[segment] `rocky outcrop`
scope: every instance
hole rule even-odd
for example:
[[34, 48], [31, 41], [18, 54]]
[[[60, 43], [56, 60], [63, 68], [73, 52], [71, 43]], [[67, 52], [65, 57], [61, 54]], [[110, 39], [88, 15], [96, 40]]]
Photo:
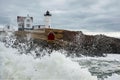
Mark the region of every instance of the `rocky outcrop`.
[[[116, 54], [114, 53], [120, 54], [120, 39], [106, 36], [104, 35], [94, 35], [96, 36], [90, 35], [86, 35], [84, 34], [80, 31], [74, 31], [62, 30], [54, 29], [56, 30], [51, 29], [47, 30], [46, 29], [46, 34], [40, 33], [39, 34], [40, 34], [39, 36], [37, 32], [36, 34], [33, 33], [36, 37], [33, 38], [29, 38], [31, 37], [28, 35], [27, 36], [28, 32], [15, 32], [14, 35], [14, 40], [16, 37], [16, 40], [12, 41], [11, 42], [14, 42], [12, 46], [14, 48], [16, 48], [23, 53], [30, 53], [31, 51], [35, 51], [35, 53], [39, 53], [39, 51], [43, 51], [45, 50], [49, 53], [50, 53], [54, 50], [59, 50], [65, 52], [68, 56], [72, 55], [79, 56], [83, 55], [90, 56], [104, 56], [104, 54], [109, 54], [107, 53]], [[54, 30], [53, 31], [57, 37], [57, 39], [53, 41], [48, 41], [45, 39], [41, 39], [41, 35], [43, 35], [46, 36], [49, 31], [52, 31], [50, 30]], [[5, 43], [8, 42], [10, 46], [10, 41], [8, 41], [4, 40]], [[22, 45], [23, 44], [25, 45]], [[39, 50], [36, 50], [37, 49]], [[37, 34], [37, 35], [37, 36], [36, 35]]]
[[46, 46], [53, 50], [58, 50], [63, 49], [68, 52], [67, 53], [68, 55], [72, 55], [81, 56], [82, 53], [82, 55], [93, 56], [104, 56], [104, 54], [109, 54], [107, 53], [116, 54], [114, 53], [120, 54], [120, 39], [112, 37], [110, 37], [103, 35], [94, 35], [96, 36], [90, 35], [86, 35], [84, 34], [80, 31], [70, 31], [64, 30], [63, 33], [63, 38], [60, 40], [55, 41], [52, 43], [48, 43], [50, 42], [45, 41], [47, 45]]
[[68, 45], [67, 46], [67, 51], [71, 52], [69, 53], [74, 53], [78, 54], [79, 57], [79, 54], [87, 55], [92, 56], [103, 56], [103, 54], [112, 53], [112, 54], [115, 53], [120, 54], [120, 39], [106, 36], [104, 35], [94, 35], [96, 36], [82, 34], [81, 32], [77, 32], [77, 34], [73, 36], [74, 35], [70, 35], [70, 39], [69, 37], [68, 40], [66, 38], [66, 40], [72, 42]]

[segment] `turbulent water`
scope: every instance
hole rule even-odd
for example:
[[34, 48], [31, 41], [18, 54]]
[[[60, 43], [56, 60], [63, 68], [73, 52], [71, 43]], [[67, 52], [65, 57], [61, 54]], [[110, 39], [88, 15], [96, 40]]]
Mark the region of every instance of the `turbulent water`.
[[17, 50], [16, 49], [8, 48], [4, 47], [4, 44], [2, 43], [0, 43], [0, 79], [3, 80], [97, 80], [96, 76], [92, 76], [88, 70], [87, 68], [82, 69], [80, 65], [76, 62], [75, 62], [70, 59], [65, 57], [64, 55], [57, 52], [53, 52], [50, 56], [47, 56], [47, 55], [40, 59], [34, 59], [33, 56], [29, 55], [25, 55], [25, 54], [20, 55], [16, 54], [17, 52]]
[[88, 68], [89, 72], [91, 72], [92, 75], [97, 76], [98, 80], [120, 80], [120, 55], [114, 54], [110, 54], [106, 57], [91, 57], [77, 58], [72, 60], [75, 61], [79, 63], [81, 65], [82, 65], [83, 68]]
[[[50, 54], [52, 55], [45, 55], [45, 56], [41, 58], [37, 58], [33, 57], [34, 52], [33, 51], [31, 56], [31, 54], [18, 54], [20, 50], [12, 48], [11, 47], [7, 48], [4, 46], [8, 46], [1, 42], [0, 43], [0, 80], [120, 80], [120, 55], [111, 54], [106, 57], [87, 57], [73, 58], [67, 57], [63, 54], [57, 51], [54, 51]], [[12, 45], [13, 38], [12, 41], [8, 41], [10, 46], [11, 45]], [[40, 55], [43, 52], [39, 52]], [[24, 52], [26, 52], [25, 50]]]
[[16, 49], [10, 48], [6, 48], [3, 43], [0, 43], [0, 80], [120, 80], [120, 58], [119, 60], [120, 55], [110, 55], [107, 57], [95, 58], [91, 57], [73, 58], [72, 59], [70, 58], [65, 57], [63, 54], [54, 51], [50, 56], [47, 55], [40, 59], [34, 59], [33, 56], [24, 54], [20, 55], [16, 54], [18, 52]]

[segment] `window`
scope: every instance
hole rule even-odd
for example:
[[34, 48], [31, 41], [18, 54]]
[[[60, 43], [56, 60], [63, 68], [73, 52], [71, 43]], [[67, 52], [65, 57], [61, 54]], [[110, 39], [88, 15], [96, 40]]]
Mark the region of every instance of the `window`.
[[30, 27], [30, 24], [26, 24], [27, 27]]
[[30, 19], [27, 19], [27, 22], [30, 22]]
[[7, 29], [10, 29], [10, 26], [7, 26]]
[[18, 24], [18, 26], [23, 26], [20, 24]]

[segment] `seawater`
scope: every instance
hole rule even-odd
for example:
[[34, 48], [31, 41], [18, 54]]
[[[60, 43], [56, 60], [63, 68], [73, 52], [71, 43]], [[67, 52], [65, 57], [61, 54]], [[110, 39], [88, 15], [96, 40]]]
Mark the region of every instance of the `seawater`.
[[0, 80], [97, 80], [97, 78], [96, 76], [92, 76], [90, 72], [89, 73], [88, 68], [83, 68], [80, 66], [78, 62], [75, 62], [70, 59], [71, 58], [66, 57], [62, 54], [58, 52], [54, 51], [51, 55], [47, 55], [43, 57], [40, 60], [39, 58], [35, 59], [34, 60], [33, 56], [24, 54], [20, 55], [16, 54], [19, 52], [15, 49], [11, 48], [6, 48], [3, 43], [0, 43]]

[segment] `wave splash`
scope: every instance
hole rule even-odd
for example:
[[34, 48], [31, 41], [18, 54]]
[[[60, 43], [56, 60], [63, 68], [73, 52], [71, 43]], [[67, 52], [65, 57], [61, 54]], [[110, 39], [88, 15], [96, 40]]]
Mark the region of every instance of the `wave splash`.
[[34, 56], [23, 54], [22, 55], [14, 54], [18, 52], [18, 50], [11, 48], [6, 48], [3, 43], [0, 43], [0, 63], [1, 61], [0, 68], [1, 68], [0, 72], [0, 78], [3, 80], [96, 80], [98, 79], [94, 76], [91, 76], [87, 69], [82, 69], [80, 65], [76, 62], [74, 62], [70, 59], [66, 57], [62, 54], [55, 51], [51, 53], [53, 54], [47, 55], [46, 55], [40, 59], [39, 58], [35, 59], [32, 57]]

